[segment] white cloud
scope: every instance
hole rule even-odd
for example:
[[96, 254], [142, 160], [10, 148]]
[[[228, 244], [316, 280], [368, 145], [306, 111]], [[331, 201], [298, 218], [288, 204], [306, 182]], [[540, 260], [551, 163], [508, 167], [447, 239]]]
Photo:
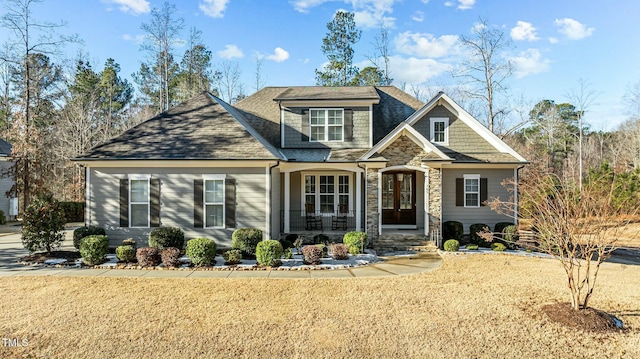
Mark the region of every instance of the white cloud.
[[543, 58], [540, 50], [532, 48], [521, 52], [516, 56], [509, 59], [514, 65], [515, 69], [514, 74], [516, 78], [521, 78], [530, 75], [549, 71], [550, 60]]
[[244, 57], [244, 54], [242, 50], [235, 45], [231, 44], [227, 44], [226, 46], [225, 44], [225, 49], [217, 52], [217, 55], [222, 58], [227, 59], [240, 58]]
[[413, 57], [405, 58], [398, 56], [391, 56], [390, 59], [391, 74], [395, 83], [419, 83], [427, 81], [444, 73], [451, 69], [451, 65], [431, 59], [421, 59]]
[[424, 21], [424, 12], [418, 10], [413, 14], [411, 18], [413, 21], [420, 22]]
[[559, 32], [566, 36], [569, 40], [579, 40], [588, 37], [592, 35], [595, 29], [592, 27], [587, 27], [579, 22], [573, 19], [569, 18], [565, 18], [561, 19], [555, 19], [555, 25], [559, 27]]
[[[457, 8], [461, 10], [467, 10], [472, 8], [475, 4], [476, 0], [457, 0], [458, 5]], [[448, 7], [452, 7], [456, 5], [456, 1], [447, 1], [443, 4]]]
[[549, 37], [548, 39], [549, 43], [554, 44], [558, 43], [560, 41], [555, 37]]
[[206, 15], [213, 18], [221, 18], [224, 16], [223, 12], [225, 11], [226, 7], [230, 0], [204, 0], [199, 3], [199, 9]]
[[111, 3], [115, 4], [120, 5], [119, 8], [122, 12], [129, 13], [136, 15], [147, 13], [149, 13], [151, 10], [149, 1], [145, 0], [102, 0], [106, 3]]
[[374, 28], [378, 28], [382, 24], [387, 27], [393, 27], [395, 22], [395, 18], [391, 17], [384, 16], [381, 14], [377, 14], [372, 12], [366, 11], [355, 11], [354, 14], [354, 19], [357, 26], [363, 28], [367, 29]]
[[381, 23], [392, 28], [396, 19], [387, 15], [393, 13], [393, 5], [398, 0], [295, 0], [291, 2], [296, 11], [304, 13], [308, 13], [310, 9], [330, 1], [339, 1], [352, 6], [352, 10], [357, 26], [364, 28], [375, 28], [379, 27]]
[[536, 28], [530, 23], [523, 21], [517, 21], [517, 25], [511, 29], [510, 34], [512, 39], [518, 41], [525, 41], [523, 40], [531, 41], [535, 41], [539, 39], [536, 32]]
[[326, 2], [331, 1], [329, 0], [296, 0], [292, 2], [292, 3], [296, 11], [304, 13], [308, 13], [310, 8], [318, 6]]
[[444, 35], [437, 38], [431, 34], [425, 33], [413, 33], [408, 31], [398, 35], [395, 40], [396, 49], [400, 52], [410, 55], [433, 58], [443, 57], [449, 55], [457, 49], [458, 36], [454, 35]]
[[276, 47], [273, 54], [269, 55], [268, 55], [264, 58], [277, 62], [282, 62], [288, 59], [289, 57], [289, 53], [285, 50], [279, 47]]
[[145, 40], [145, 35], [140, 34], [133, 36], [129, 34], [124, 34], [123, 36], [122, 34], [122, 39], [126, 41], [130, 41], [135, 43], [140, 44]]

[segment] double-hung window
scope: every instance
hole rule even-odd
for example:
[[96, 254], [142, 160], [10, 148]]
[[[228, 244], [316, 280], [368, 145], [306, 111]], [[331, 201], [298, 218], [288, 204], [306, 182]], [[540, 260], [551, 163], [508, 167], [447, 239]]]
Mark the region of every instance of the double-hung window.
[[345, 205], [348, 211], [350, 204], [350, 196], [351, 176], [347, 175], [304, 174], [304, 205], [313, 205], [314, 208], [321, 213], [336, 213], [339, 209], [339, 205]]
[[480, 185], [481, 187], [480, 175], [464, 175], [464, 207], [480, 207]]
[[203, 200], [205, 222], [204, 224], [206, 228], [220, 228], [224, 227], [225, 219], [225, 200], [224, 196], [225, 192], [225, 175], [205, 175], [203, 179], [204, 194], [204, 202]]
[[131, 175], [129, 178], [129, 219], [130, 227], [140, 227], [144, 228], [149, 227], [150, 207], [150, 175]]
[[448, 126], [449, 128], [449, 118], [430, 118], [430, 122], [431, 124], [430, 128], [431, 132], [431, 141], [440, 144], [447, 145], [449, 141]]
[[310, 141], [315, 142], [339, 142], [344, 140], [344, 109], [310, 109], [309, 115], [310, 119], [309, 123], [310, 127]]

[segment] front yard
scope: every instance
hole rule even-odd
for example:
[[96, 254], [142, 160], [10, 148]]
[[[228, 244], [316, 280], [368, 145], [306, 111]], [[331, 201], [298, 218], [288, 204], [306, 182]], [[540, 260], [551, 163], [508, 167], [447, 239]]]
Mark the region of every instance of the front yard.
[[500, 255], [447, 256], [442, 267], [434, 271], [418, 275], [381, 278], [268, 280], [244, 279], [138, 279], [120, 278], [0, 277], [0, 331], [5, 338], [28, 339], [26, 347], [0, 347], [0, 356], [141, 358], [146, 357], [290, 357], [294, 358], [351, 357], [413, 358], [450, 357], [640, 357], [640, 266], [604, 264], [592, 305], [616, 315], [629, 328], [626, 332], [601, 334], [585, 332], [551, 323], [540, 310], [546, 304], [568, 300], [561, 267], [553, 260]]

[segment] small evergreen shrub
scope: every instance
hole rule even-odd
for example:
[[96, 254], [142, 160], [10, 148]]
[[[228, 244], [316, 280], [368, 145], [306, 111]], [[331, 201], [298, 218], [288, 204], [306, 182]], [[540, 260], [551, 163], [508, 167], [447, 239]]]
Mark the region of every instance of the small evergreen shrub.
[[474, 251], [479, 249], [478, 245], [474, 244], [469, 244], [464, 247], [468, 250], [474, 250]]
[[323, 234], [318, 234], [313, 237], [313, 244], [323, 244], [327, 245], [329, 242], [329, 238], [327, 235]]
[[192, 264], [197, 267], [202, 266], [207, 266], [215, 264], [216, 244], [212, 239], [206, 238], [196, 238], [190, 240], [187, 242], [186, 253], [187, 257], [190, 259]]
[[169, 267], [178, 267], [180, 264], [180, 249], [179, 249], [175, 247], [167, 247], [169, 248], [164, 248], [161, 252], [161, 259], [164, 266]]
[[345, 244], [341, 243], [330, 244], [331, 253], [333, 258], [337, 260], [344, 260], [348, 259], [348, 248]]
[[86, 237], [92, 235], [106, 235], [105, 229], [101, 227], [97, 226], [85, 226], [77, 228], [73, 232], [73, 244], [76, 249], [79, 249], [81, 240]]
[[367, 238], [366, 232], [356, 231], [352, 231], [346, 233], [343, 238], [343, 242], [348, 248], [349, 253], [353, 255], [357, 255], [358, 254], [363, 253], [364, 246]]
[[128, 263], [133, 262], [136, 258], [136, 248], [130, 245], [122, 245], [117, 247], [116, 248], [116, 256], [120, 261]]
[[499, 222], [495, 224], [494, 228], [494, 232], [497, 233], [503, 233], [503, 230], [507, 227], [515, 225], [511, 222]]
[[136, 241], [130, 238], [126, 239], [122, 242], [122, 245], [127, 245], [131, 246], [135, 249], [137, 247], [136, 245]]
[[476, 244], [483, 247], [489, 247], [489, 242], [486, 241], [477, 233], [482, 232], [487, 228], [490, 228], [485, 224], [481, 223], [475, 223], [470, 226], [470, 241], [472, 244]]
[[321, 264], [322, 253], [322, 249], [314, 245], [307, 245], [302, 248], [303, 257], [303, 263], [309, 265], [317, 265]]
[[161, 257], [160, 252], [157, 248], [149, 247], [141, 247], [136, 250], [136, 258], [140, 266], [147, 267], [154, 267], [158, 265], [161, 261]]
[[297, 234], [288, 234], [285, 238], [280, 240], [280, 241], [282, 245], [283, 249], [292, 248], [294, 247], [294, 243], [298, 236]]
[[232, 249], [224, 252], [223, 255], [224, 261], [225, 259], [225, 264], [230, 265], [235, 265], [240, 263], [242, 259], [242, 254], [240, 250], [236, 250]]
[[516, 248], [516, 244], [519, 240], [519, 236], [517, 234], [517, 228], [514, 224], [509, 226], [505, 227], [502, 232], [502, 236], [504, 243], [507, 247], [512, 249]]
[[180, 228], [176, 227], [161, 227], [157, 228], [154, 228], [149, 235], [149, 247], [157, 248], [161, 250], [165, 248], [174, 247], [180, 249], [184, 247], [184, 232]]
[[507, 249], [505, 245], [501, 243], [492, 243], [491, 245], [491, 249], [494, 251], [505, 251]]
[[232, 249], [238, 249], [243, 252], [243, 256], [250, 257], [256, 257], [256, 248], [259, 242], [261, 242], [263, 238], [263, 233], [260, 229], [252, 228], [239, 228], [233, 232], [232, 237]]
[[463, 223], [456, 221], [445, 221], [442, 225], [442, 237], [445, 238], [455, 239], [459, 242], [463, 242], [463, 236], [464, 232]]
[[258, 243], [256, 250], [256, 259], [259, 264], [265, 266], [272, 266], [270, 267], [279, 266], [283, 263], [280, 260], [283, 254], [283, 250], [282, 246], [280, 242], [276, 240], [266, 240]]
[[293, 252], [291, 248], [286, 248], [284, 251], [283, 258], [286, 259], [292, 259], [293, 257]]
[[7, 223], [7, 218], [4, 212], [5, 211], [0, 210], [0, 225], [6, 225]]
[[328, 248], [325, 244], [319, 243], [321, 244], [315, 244], [316, 246], [322, 250], [322, 256], [323, 258], [328, 257]]
[[459, 249], [460, 245], [458, 241], [454, 239], [450, 239], [446, 241], [445, 241], [443, 246], [445, 251], [450, 252], [457, 252]]
[[91, 265], [101, 264], [104, 260], [105, 256], [108, 252], [108, 240], [107, 236], [101, 235], [94, 235], [83, 238], [80, 245], [80, 253], [85, 263]]
[[46, 195], [38, 197], [31, 202], [24, 212], [23, 216], [22, 231], [22, 243], [24, 248], [32, 252], [45, 250], [48, 254], [55, 248], [59, 247], [64, 240], [64, 232], [65, 219], [64, 214], [57, 200], [51, 195]]

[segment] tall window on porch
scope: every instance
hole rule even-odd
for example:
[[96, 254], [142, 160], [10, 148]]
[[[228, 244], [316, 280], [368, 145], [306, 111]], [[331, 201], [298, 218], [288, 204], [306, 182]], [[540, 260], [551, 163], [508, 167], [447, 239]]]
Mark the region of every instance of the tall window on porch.
[[350, 191], [350, 176], [346, 175], [305, 175], [305, 192], [304, 196], [305, 200], [305, 204], [310, 204], [314, 205], [315, 210], [324, 213], [335, 213], [339, 209], [339, 204], [346, 205], [348, 211]]

